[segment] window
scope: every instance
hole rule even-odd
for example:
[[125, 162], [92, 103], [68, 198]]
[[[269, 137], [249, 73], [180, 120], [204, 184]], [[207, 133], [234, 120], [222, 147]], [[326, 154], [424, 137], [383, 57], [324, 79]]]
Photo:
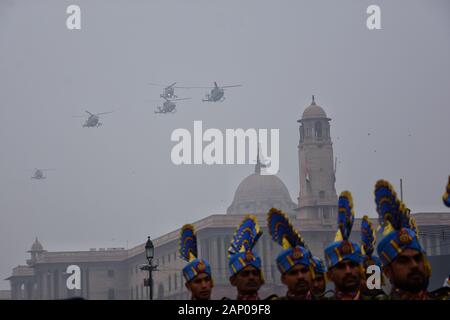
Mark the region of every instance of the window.
[[114, 300], [115, 298], [115, 294], [114, 289], [110, 288], [109, 290], [108, 288], [108, 300]]
[[324, 197], [325, 199], [325, 191], [321, 190], [319, 193], [319, 198], [323, 199]]
[[321, 137], [322, 139], [322, 126], [321, 122], [316, 122], [315, 125], [315, 136], [320, 139]]
[[322, 209], [323, 211], [323, 218], [324, 220], [328, 220], [332, 217], [330, 217], [330, 212], [328, 208], [324, 208]]
[[114, 270], [110, 269], [109, 269], [107, 273], [108, 273], [108, 277], [110, 277], [110, 278], [114, 277]]
[[131, 300], [134, 300], [133, 289], [133, 287], [131, 287], [130, 290], [131, 296]]

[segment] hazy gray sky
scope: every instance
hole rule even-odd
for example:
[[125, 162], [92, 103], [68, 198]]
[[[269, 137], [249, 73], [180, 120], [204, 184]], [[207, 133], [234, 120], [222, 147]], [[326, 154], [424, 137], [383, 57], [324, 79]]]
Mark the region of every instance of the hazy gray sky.
[[[297, 120], [310, 103], [312, 93], [331, 119], [331, 133], [338, 162], [336, 187], [339, 192], [347, 188], [353, 193], [356, 214], [375, 216], [373, 187], [377, 179], [386, 178], [397, 186], [403, 176], [405, 202], [414, 211], [445, 211], [441, 199], [450, 169], [450, 1], [432, 1], [297, 1], [224, 0], [81, 1], [38, 1], [0, 0], [0, 279], [7, 278], [15, 265], [24, 263], [36, 235], [47, 250], [87, 250], [91, 247], [125, 247], [140, 244], [149, 235], [156, 237], [214, 213], [225, 213], [237, 186], [254, 168], [250, 165], [196, 166], [174, 166], [170, 159], [172, 130], [179, 128], [193, 129], [193, 120], [202, 120], [204, 128], [280, 128], [280, 177], [286, 184], [295, 203], [299, 192], [297, 147], [299, 137]], [[201, 103], [205, 90], [178, 91], [178, 95], [194, 99], [179, 104], [175, 115], [157, 115], [153, 113], [161, 89], [150, 86], [150, 82], [170, 83], [177, 80], [181, 85], [243, 84], [242, 88], [229, 89], [222, 104]], [[66, 9], [71, 3], [81, 6], [82, 30], [70, 32], [66, 27]], [[82, 128], [84, 119], [71, 117], [84, 114], [85, 108], [93, 113], [116, 110], [100, 119], [105, 124], [99, 129]], [[366, 9], [371, 3], [381, 6], [382, 30], [370, 31], [366, 28]], [[30, 180], [34, 167], [53, 168], [42, 181]], [[0, 288], [9, 288], [8, 282], [0, 281]]]

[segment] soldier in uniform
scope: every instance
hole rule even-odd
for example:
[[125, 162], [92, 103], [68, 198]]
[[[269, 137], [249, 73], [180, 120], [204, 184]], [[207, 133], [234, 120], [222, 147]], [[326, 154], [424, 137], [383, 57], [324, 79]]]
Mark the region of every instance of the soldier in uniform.
[[392, 285], [392, 290], [390, 294], [390, 298], [396, 300], [406, 300], [449, 299], [449, 290], [442, 288], [430, 293], [427, 289], [431, 272], [431, 268], [424, 250], [419, 243], [417, 227], [414, 220], [410, 215], [410, 211], [405, 206], [398, 198], [391, 184], [384, 180], [379, 180], [375, 186], [375, 200], [383, 232], [383, 238], [378, 245], [377, 250], [383, 266], [384, 273]]
[[314, 266], [314, 275], [312, 283], [311, 291], [314, 297], [318, 297], [322, 296], [325, 292], [326, 288], [327, 279], [326, 275], [327, 271], [326, 267], [324, 263], [319, 257], [313, 256], [312, 258]]
[[237, 300], [260, 300], [258, 292], [260, 288], [264, 283], [264, 279], [261, 269], [261, 259], [252, 251], [257, 241], [262, 234], [259, 226], [256, 217], [252, 215], [248, 215], [243, 220], [237, 229], [228, 250], [229, 254], [229, 268], [230, 276], [229, 280], [231, 285], [237, 288]]
[[287, 286], [287, 291], [286, 296], [279, 298], [285, 300], [311, 300], [313, 297], [311, 290], [314, 272], [312, 258], [312, 256], [303, 239], [298, 232], [294, 229], [287, 216], [280, 210], [273, 208], [268, 212], [268, 226], [269, 232], [273, 240], [283, 247], [284, 250], [277, 256], [276, 263], [281, 275], [281, 282]]
[[350, 192], [344, 190], [339, 197], [338, 204], [338, 230], [336, 236], [335, 241], [325, 249], [325, 258], [328, 270], [328, 279], [334, 283], [335, 288], [334, 292], [331, 296], [326, 294], [322, 297], [325, 299], [350, 300], [357, 300], [361, 299], [361, 280], [363, 276], [362, 257], [360, 248], [358, 244], [349, 240], [354, 220], [353, 202]]
[[372, 223], [369, 219], [367, 215], [365, 215], [362, 220], [361, 225], [361, 251], [363, 256], [363, 260], [364, 276], [361, 280], [361, 291], [364, 298], [381, 299], [385, 299], [386, 295], [381, 288], [383, 282], [382, 275], [380, 281], [380, 288], [373, 288], [369, 289], [367, 285], [368, 268], [371, 266], [377, 266], [380, 271], [381, 269], [381, 262], [378, 257], [373, 255], [375, 247], [376, 241], [376, 234], [375, 229]]
[[188, 264], [183, 268], [182, 272], [186, 282], [185, 283], [186, 288], [191, 292], [191, 300], [210, 300], [213, 286], [213, 280], [211, 274], [211, 268], [209, 264], [206, 260], [198, 258], [197, 251], [197, 243], [195, 231], [193, 226], [189, 224], [182, 226], [179, 245], [179, 251], [182, 259], [188, 261]]

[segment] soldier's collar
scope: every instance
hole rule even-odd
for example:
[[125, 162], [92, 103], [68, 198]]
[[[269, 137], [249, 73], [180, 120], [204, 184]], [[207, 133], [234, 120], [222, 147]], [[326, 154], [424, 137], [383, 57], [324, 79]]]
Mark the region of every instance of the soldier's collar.
[[356, 290], [358, 291], [345, 293], [341, 291], [336, 291], [335, 294], [337, 300], [359, 300], [360, 298], [360, 290]]
[[260, 300], [258, 293], [256, 292], [257, 293], [246, 295], [247, 294], [242, 294], [238, 293], [237, 300]]
[[422, 290], [419, 292], [415, 293], [406, 291], [398, 288], [394, 288], [391, 293], [391, 297], [396, 298], [403, 300], [427, 300], [428, 298], [428, 291], [426, 290]]
[[312, 300], [312, 295], [310, 291], [309, 291], [304, 295], [299, 295], [291, 293], [289, 291], [286, 293], [286, 297], [289, 299], [296, 300]]

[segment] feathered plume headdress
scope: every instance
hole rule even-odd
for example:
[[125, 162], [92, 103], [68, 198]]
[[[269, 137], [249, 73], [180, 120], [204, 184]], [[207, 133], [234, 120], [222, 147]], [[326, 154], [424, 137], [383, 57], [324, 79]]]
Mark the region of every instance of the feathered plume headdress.
[[328, 268], [331, 268], [342, 261], [349, 260], [361, 264], [363, 259], [359, 245], [351, 241], [350, 242], [350, 237], [355, 218], [355, 214], [353, 208], [353, 202], [351, 194], [349, 191], [345, 191], [340, 194], [338, 201], [338, 230], [336, 234], [335, 241], [325, 249], [325, 258]]
[[187, 224], [182, 227], [181, 232], [179, 246], [179, 252], [182, 259], [189, 262], [197, 258], [197, 240], [193, 225]]
[[198, 258], [197, 245], [197, 240], [195, 231], [193, 225], [187, 224], [182, 227], [180, 235], [179, 244], [179, 249], [180, 257], [189, 263], [183, 268], [183, 274], [185, 278], [188, 282], [192, 280], [200, 273], [205, 273], [211, 276], [211, 268], [209, 264], [206, 260]]
[[354, 221], [355, 217], [353, 206], [353, 202], [351, 193], [349, 191], [345, 191], [340, 194], [338, 202], [338, 232], [335, 241], [344, 240], [348, 240], [350, 236]]
[[399, 230], [403, 228], [407, 228], [414, 231], [417, 230], [414, 219], [410, 216], [410, 211], [400, 200], [391, 184], [387, 181], [383, 180], [379, 180], [375, 186], [375, 199], [377, 210], [379, 214], [379, 222], [384, 235], [388, 234], [394, 230]]
[[268, 218], [268, 225], [269, 233], [274, 241], [281, 245], [285, 249], [292, 248], [297, 246], [306, 247], [305, 243], [298, 231], [294, 229], [288, 218], [285, 213], [277, 209], [273, 208], [269, 211]]
[[268, 225], [269, 233], [274, 241], [283, 247], [284, 250], [279, 254], [276, 260], [277, 266], [282, 274], [286, 272], [296, 265], [300, 264], [309, 266], [313, 263], [312, 256], [303, 239], [297, 230], [295, 230], [285, 213], [277, 209], [273, 208], [268, 212]]
[[252, 215], [247, 215], [241, 223], [237, 230], [236, 230], [228, 251], [230, 255], [235, 254], [239, 252], [244, 252], [251, 251], [262, 233], [258, 224], [256, 217]]
[[364, 216], [361, 225], [361, 235], [363, 254], [365, 254], [369, 257], [371, 257], [374, 251], [374, 247], [376, 242], [376, 232], [371, 221], [369, 220], [368, 216]]
[[259, 270], [261, 269], [261, 259], [252, 251], [256, 243], [262, 234], [259, 226], [256, 217], [252, 215], [248, 215], [243, 220], [237, 229], [234, 235], [228, 250], [229, 256], [229, 269], [232, 276], [234, 275], [247, 266], [252, 266]]
[[415, 249], [420, 252], [424, 252], [418, 240], [419, 232], [414, 218], [411, 216], [410, 211], [398, 197], [392, 185], [388, 181], [380, 180], [375, 183], [375, 201], [377, 210], [379, 217], [380, 226], [384, 236], [377, 248], [378, 254], [384, 266], [388, 265], [391, 261], [395, 259], [399, 253], [408, 248]]

